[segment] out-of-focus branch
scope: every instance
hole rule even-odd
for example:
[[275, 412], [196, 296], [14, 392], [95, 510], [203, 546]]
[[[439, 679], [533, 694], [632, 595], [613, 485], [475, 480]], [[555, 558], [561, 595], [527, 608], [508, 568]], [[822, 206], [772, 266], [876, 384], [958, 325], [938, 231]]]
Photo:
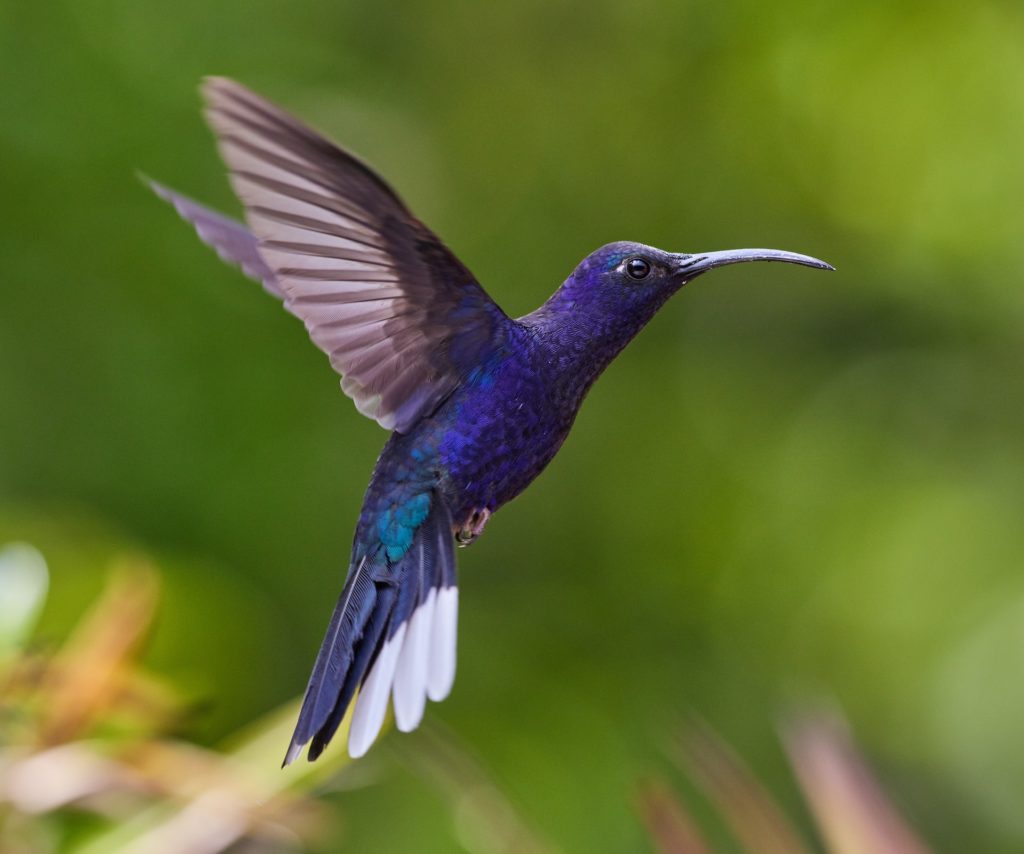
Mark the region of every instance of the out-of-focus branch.
[[640, 785], [637, 800], [637, 809], [653, 844], [660, 854], [710, 854], [710, 849], [704, 839], [695, 820], [662, 780], [650, 780]]
[[795, 719], [784, 728], [784, 742], [805, 796], [830, 851], [836, 854], [925, 854], [929, 850], [891, 804], [856, 748], [844, 723], [835, 715], [818, 714]]
[[728, 824], [734, 836], [750, 854], [805, 854], [807, 849], [796, 830], [740, 757], [709, 726], [695, 719], [685, 730], [679, 742], [679, 756], [685, 771], [716, 807]]

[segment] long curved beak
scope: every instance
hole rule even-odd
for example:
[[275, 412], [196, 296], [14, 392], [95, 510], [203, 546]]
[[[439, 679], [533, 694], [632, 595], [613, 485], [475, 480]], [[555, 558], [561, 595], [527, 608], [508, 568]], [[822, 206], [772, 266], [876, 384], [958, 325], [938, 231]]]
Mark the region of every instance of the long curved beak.
[[809, 256], [780, 250], [768, 249], [737, 249], [678, 256], [678, 274], [688, 280], [711, 269], [732, 264], [763, 261], [768, 262], [782, 262], [802, 265], [819, 269], [834, 270], [832, 266], [825, 262]]

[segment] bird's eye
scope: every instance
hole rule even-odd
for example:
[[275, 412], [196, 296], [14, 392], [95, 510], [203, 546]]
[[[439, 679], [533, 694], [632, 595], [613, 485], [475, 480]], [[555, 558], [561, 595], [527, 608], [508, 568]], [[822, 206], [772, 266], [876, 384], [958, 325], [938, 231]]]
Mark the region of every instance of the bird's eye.
[[626, 271], [630, 277], [637, 280], [641, 280], [647, 277], [651, 270], [650, 264], [642, 258], [637, 257], [627, 260], [625, 267]]

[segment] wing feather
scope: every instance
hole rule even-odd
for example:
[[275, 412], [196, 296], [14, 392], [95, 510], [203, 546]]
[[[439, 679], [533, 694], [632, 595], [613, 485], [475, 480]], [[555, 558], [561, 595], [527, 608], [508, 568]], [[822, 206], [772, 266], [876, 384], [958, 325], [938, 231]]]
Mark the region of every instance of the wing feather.
[[222, 215], [142, 175], [142, 179], [161, 198], [171, 204], [182, 218], [193, 225], [201, 240], [215, 249], [220, 257], [228, 263], [237, 264], [247, 276], [261, 282], [267, 292], [283, 300], [284, 295], [274, 273], [259, 252], [258, 242], [248, 229], [238, 222]]
[[471, 370], [500, 349], [511, 320], [494, 304], [469, 272], [430, 230], [414, 217], [392, 188], [365, 164], [234, 81], [212, 77], [204, 85], [208, 119], [257, 242], [259, 254], [283, 295], [287, 309], [303, 320], [314, 343], [327, 354], [333, 367], [342, 375], [342, 390], [353, 398], [359, 410], [372, 416], [385, 428], [404, 432], [441, 402]]

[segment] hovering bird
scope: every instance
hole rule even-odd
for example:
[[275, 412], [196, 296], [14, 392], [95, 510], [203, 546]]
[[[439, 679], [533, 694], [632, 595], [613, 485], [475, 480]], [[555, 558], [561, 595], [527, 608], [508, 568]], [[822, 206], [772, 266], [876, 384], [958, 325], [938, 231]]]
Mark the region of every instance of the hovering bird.
[[391, 432], [372, 475], [357, 524], [347, 576], [311, 674], [284, 764], [292, 762], [307, 744], [311, 762], [323, 752], [356, 697], [347, 740], [350, 755], [361, 757], [377, 738], [391, 697], [397, 729], [410, 732], [421, 722], [427, 697], [438, 702], [449, 694], [455, 675], [457, 607], [455, 544], [466, 546], [481, 534], [490, 517], [535, 479], [558, 452], [592, 383], [668, 299], [684, 285], [714, 268], [742, 262], [779, 261], [832, 270], [823, 260], [767, 248], [678, 254], [633, 242], [612, 242], [586, 257], [541, 308], [516, 320], [506, 315], [453, 253], [408, 209], [393, 189], [366, 164], [238, 83], [211, 77], [202, 86], [208, 120], [245, 213], [246, 227], [156, 183], [151, 184], [223, 259], [238, 265], [304, 323], [314, 343], [326, 353], [357, 409]]

